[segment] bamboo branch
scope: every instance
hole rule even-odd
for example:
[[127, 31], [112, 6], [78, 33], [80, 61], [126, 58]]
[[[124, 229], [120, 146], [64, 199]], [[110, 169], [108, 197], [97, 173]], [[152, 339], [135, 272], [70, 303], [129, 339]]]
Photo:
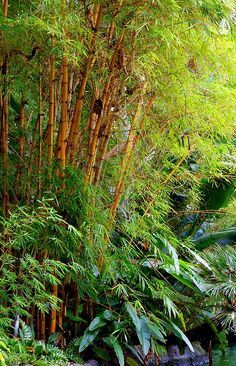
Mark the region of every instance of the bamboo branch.
[[101, 173], [104, 160], [106, 152], [107, 152], [108, 145], [111, 135], [111, 134], [114, 118], [111, 117], [112, 105], [114, 100], [116, 87], [113, 91], [112, 97], [110, 102], [108, 106], [105, 121], [105, 128], [104, 135], [101, 139], [100, 147], [99, 152], [99, 157], [97, 162], [95, 165], [94, 183], [96, 187], [97, 186], [100, 180]]
[[79, 127], [81, 119], [83, 100], [84, 95], [90, 70], [92, 69], [94, 62], [94, 55], [93, 55], [97, 37], [99, 27], [101, 19], [102, 13], [102, 5], [97, 4], [95, 8], [95, 12], [94, 17], [95, 21], [96, 21], [89, 50], [88, 56], [85, 62], [85, 69], [83, 75], [78, 96], [74, 110], [72, 121], [68, 138], [67, 150], [66, 155], [67, 155], [71, 149], [70, 162], [73, 162], [76, 152], [77, 141], [78, 139]]
[[[88, 163], [87, 164], [86, 175], [85, 182], [91, 184], [93, 179], [93, 174], [94, 164], [96, 156], [96, 151], [99, 132], [101, 126], [103, 113], [99, 114], [97, 119], [96, 124], [89, 151]], [[114, 50], [110, 66], [110, 73], [104, 87], [102, 98], [101, 98], [104, 110], [106, 109], [108, 102], [108, 92], [110, 89], [114, 74], [116, 61], [117, 59], [117, 55], [124, 37], [125, 31], [123, 31], [118, 40], [114, 49]]]

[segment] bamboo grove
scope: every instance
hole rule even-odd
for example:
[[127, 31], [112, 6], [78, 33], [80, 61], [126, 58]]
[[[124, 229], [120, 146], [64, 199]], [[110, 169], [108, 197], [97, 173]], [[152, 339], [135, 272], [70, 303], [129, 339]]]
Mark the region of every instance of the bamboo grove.
[[[181, 216], [175, 210], [171, 198], [174, 192], [184, 191], [189, 199], [190, 211], [199, 209], [202, 181], [207, 178], [222, 179], [222, 171], [227, 182], [232, 182], [234, 175], [227, 167], [233, 155], [235, 88], [234, 76], [235, 71], [233, 6], [220, 0], [208, 1], [136, 0], [98, 1], [76, 0], [18, 1], [4, 0], [1, 12], [1, 52], [0, 56], [1, 78], [0, 112], [1, 144], [2, 261], [6, 258], [14, 258], [12, 266], [22, 286], [21, 292], [9, 287], [9, 294], [17, 297], [16, 304], [22, 319], [33, 325], [38, 339], [45, 339], [57, 331], [62, 334], [61, 346], [66, 330], [67, 309], [71, 311], [70, 319], [73, 323], [72, 335], [77, 335], [86, 327], [78, 322], [81, 312], [87, 321], [93, 321], [100, 297], [109, 296], [120, 289], [119, 298], [128, 299], [112, 270], [116, 250], [120, 250], [125, 272], [125, 255], [131, 265], [154, 251], [154, 233], [174, 238]], [[22, 306], [17, 302], [27, 291], [23, 289], [24, 281], [33, 281], [30, 276], [25, 278], [23, 266], [16, 258], [31, 255], [29, 266], [47, 294], [45, 299], [34, 297], [37, 286], [32, 285], [27, 304]], [[184, 307], [179, 300], [173, 307], [184, 313]], [[43, 280], [38, 273], [45, 270], [51, 275]], [[170, 287], [165, 296], [172, 296], [175, 290]], [[113, 309], [109, 302], [102, 306], [106, 309]], [[5, 307], [12, 306], [6, 297]], [[15, 318], [17, 314], [13, 312], [10, 317]]]

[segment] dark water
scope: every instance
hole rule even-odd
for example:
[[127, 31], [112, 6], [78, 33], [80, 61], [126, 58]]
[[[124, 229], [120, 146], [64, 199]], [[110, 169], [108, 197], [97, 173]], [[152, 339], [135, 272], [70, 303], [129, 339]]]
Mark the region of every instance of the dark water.
[[236, 366], [236, 344], [227, 348], [225, 352], [225, 355], [223, 356], [220, 350], [215, 350], [213, 354], [213, 366]]

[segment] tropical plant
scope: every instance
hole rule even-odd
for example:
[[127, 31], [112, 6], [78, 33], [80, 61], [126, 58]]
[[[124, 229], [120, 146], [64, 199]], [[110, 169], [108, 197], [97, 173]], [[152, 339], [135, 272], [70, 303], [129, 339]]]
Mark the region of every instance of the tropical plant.
[[64, 366], [68, 365], [69, 360], [66, 355], [62, 350], [55, 346], [48, 344], [46, 344], [42, 341], [36, 341], [31, 327], [30, 327], [21, 321], [19, 330], [20, 336], [19, 338], [8, 338], [3, 342], [1, 341], [2, 348], [5, 352], [5, 364], [12, 364], [16, 366], [23, 364], [31, 364], [39, 366], [44, 366], [49, 365], [53, 366], [57, 365]]
[[207, 293], [212, 297], [208, 305], [211, 310], [213, 319], [224, 328], [229, 329], [235, 332], [235, 301], [236, 297], [235, 276], [236, 271], [235, 266], [235, 247], [227, 247], [223, 248], [219, 246], [215, 246], [204, 252], [204, 257], [209, 264], [209, 268], [202, 268], [201, 270], [204, 274], [204, 276], [207, 280], [204, 286]]

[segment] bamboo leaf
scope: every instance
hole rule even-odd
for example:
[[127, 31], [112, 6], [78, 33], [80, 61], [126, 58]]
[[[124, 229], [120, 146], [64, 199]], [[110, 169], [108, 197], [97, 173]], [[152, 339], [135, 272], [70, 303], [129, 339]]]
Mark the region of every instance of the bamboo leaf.
[[106, 361], [111, 361], [111, 357], [108, 352], [107, 352], [103, 349], [99, 347], [95, 346], [92, 346], [92, 349], [97, 355], [99, 357]]
[[92, 322], [90, 324], [88, 329], [90, 330], [88, 331], [93, 331], [104, 326], [105, 324], [106, 326], [106, 321], [104, 321], [101, 317], [98, 317], [94, 318]]
[[79, 352], [83, 352], [94, 340], [98, 334], [99, 333], [99, 329], [93, 332], [89, 331], [89, 329], [87, 329], [84, 334], [81, 341], [79, 349]]
[[119, 363], [120, 366], [124, 366], [124, 355], [121, 347], [117, 339], [112, 335], [111, 335], [108, 337], [103, 338], [104, 342], [110, 347], [114, 349], [115, 352], [118, 359]]
[[148, 325], [150, 333], [151, 336], [159, 340], [160, 342], [165, 343], [166, 343], [166, 341], [164, 337], [163, 336], [163, 335], [160, 330], [157, 326], [157, 325], [153, 323], [149, 323]]
[[127, 311], [132, 319], [133, 322], [138, 332], [142, 331], [141, 330], [141, 323], [140, 319], [137, 314], [133, 306], [128, 302], [127, 301], [126, 306]]
[[179, 338], [183, 340], [188, 346], [191, 351], [194, 352], [193, 346], [192, 345], [188, 338], [186, 336], [182, 331], [176, 324], [168, 322], [164, 322], [165, 327], [169, 330], [175, 335]]
[[109, 321], [113, 321], [115, 318], [115, 317], [114, 313], [110, 310], [105, 310], [103, 313], [102, 317], [107, 320]]
[[141, 319], [141, 328], [139, 332], [136, 327], [136, 332], [139, 339], [140, 344], [141, 344], [144, 355], [146, 356], [149, 350], [150, 346], [150, 333], [148, 325], [148, 320], [146, 317], [142, 316]]

